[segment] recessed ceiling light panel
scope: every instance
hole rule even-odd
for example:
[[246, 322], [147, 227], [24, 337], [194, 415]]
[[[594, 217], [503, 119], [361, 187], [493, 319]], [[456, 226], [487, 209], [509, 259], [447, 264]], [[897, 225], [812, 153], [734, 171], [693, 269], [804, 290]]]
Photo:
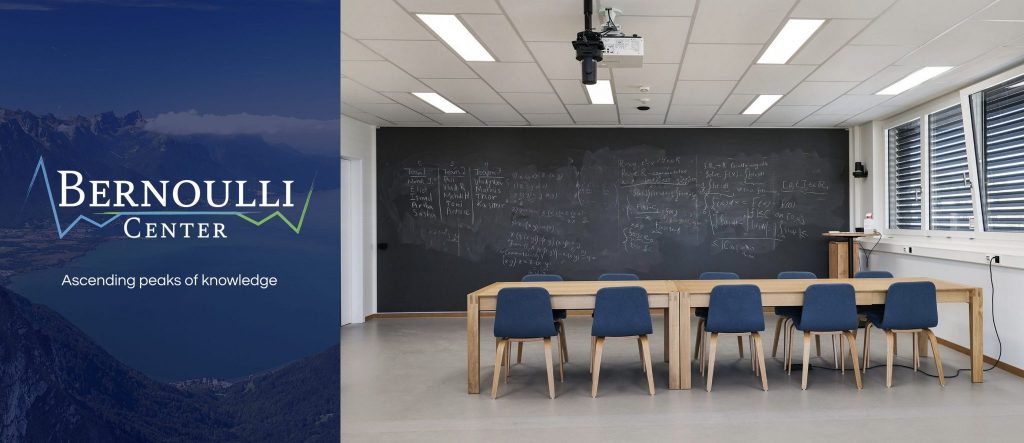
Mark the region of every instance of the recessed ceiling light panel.
[[432, 92], [416, 92], [412, 94], [417, 97], [443, 112], [450, 114], [463, 114], [465, 111], [440, 95]]
[[759, 115], [763, 113], [778, 101], [783, 95], [760, 95], [741, 113], [745, 115]]
[[878, 95], [897, 95], [923, 83], [953, 68], [945, 65], [936, 67], [928, 67], [922, 68], [908, 75], [902, 79], [881, 90], [876, 93]]
[[614, 99], [610, 82], [609, 80], [598, 80], [594, 85], [585, 85], [591, 102], [591, 104], [614, 104]]
[[493, 57], [455, 15], [441, 14], [417, 14], [417, 17], [429, 27], [456, 52], [466, 61], [480, 61], [491, 62], [496, 61]]
[[790, 19], [758, 60], [757, 64], [785, 64], [810, 38], [824, 22], [824, 20], [818, 19]]

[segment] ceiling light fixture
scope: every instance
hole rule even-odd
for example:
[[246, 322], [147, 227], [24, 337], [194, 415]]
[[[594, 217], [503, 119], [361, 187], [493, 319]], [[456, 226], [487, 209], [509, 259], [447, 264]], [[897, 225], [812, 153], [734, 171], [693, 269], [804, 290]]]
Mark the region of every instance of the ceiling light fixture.
[[759, 115], [763, 113], [778, 101], [783, 95], [767, 95], [761, 94], [741, 113], [745, 115]]
[[417, 17], [429, 27], [466, 61], [478, 61], [491, 62], [496, 61], [493, 57], [455, 15], [439, 14], [417, 14]]
[[790, 19], [778, 34], [759, 59], [757, 64], [785, 64], [810, 38], [825, 21], [821, 19]]
[[448, 114], [464, 114], [465, 111], [440, 95], [432, 92], [414, 92], [413, 95], [426, 102], [441, 111]]
[[938, 66], [936, 67], [928, 67], [922, 68], [908, 75], [902, 79], [877, 92], [876, 95], [897, 95], [923, 83], [953, 68], [949, 66]]
[[585, 85], [591, 102], [591, 104], [615, 104], [610, 82], [609, 80], [597, 80], [596, 84], [592, 84]]

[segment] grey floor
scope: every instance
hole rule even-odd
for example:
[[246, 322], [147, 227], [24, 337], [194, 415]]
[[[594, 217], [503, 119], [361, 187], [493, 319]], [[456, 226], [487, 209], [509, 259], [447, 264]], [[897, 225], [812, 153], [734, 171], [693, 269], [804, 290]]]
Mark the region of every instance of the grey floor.
[[[380, 319], [342, 328], [342, 439], [346, 442], [459, 442], [550, 441], [593, 442], [657, 441], [675, 437], [682, 441], [719, 442], [866, 441], [881, 438], [892, 441], [1022, 441], [1024, 428], [1024, 380], [998, 369], [985, 373], [985, 384], [972, 384], [967, 370], [941, 388], [936, 380], [908, 369], [894, 368], [894, 388], [886, 389], [884, 366], [867, 371], [862, 392], [856, 389], [852, 374], [811, 368], [807, 391], [800, 390], [800, 374], [786, 375], [779, 359], [770, 359], [772, 317], [767, 319], [766, 344], [769, 391], [761, 391], [759, 379], [751, 373], [749, 360], [739, 360], [735, 339], [721, 340], [712, 393], [705, 392], [701, 375], [694, 373], [694, 390], [670, 392], [667, 388], [667, 364], [662, 362], [661, 317], [655, 317], [655, 333], [651, 339], [657, 395], [648, 396], [635, 341], [609, 341], [604, 352], [599, 396], [591, 399], [588, 360], [590, 317], [573, 316], [568, 321], [569, 356], [564, 383], [556, 383], [557, 399], [548, 399], [542, 344], [527, 342], [522, 365], [513, 366], [510, 384], [501, 384], [497, 400], [489, 398], [493, 361], [492, 319], [482, 319], [481, 395], [466, 394], [465, 318]], [[940, 348], [947, 376], [970, 365], [966, 357], [948, 348]], [[884, 363], [884, 335], [875, 331], [872, 344], [873, 364]], [[910, 336], [901, 338], [897, 364], [910, 364]], [[823, 358], [812, 358], [812, 365], [831, 367], [831, 343], [823, 340]], [[921, 368], [934, 374], [934, 360], [925, 357]]]

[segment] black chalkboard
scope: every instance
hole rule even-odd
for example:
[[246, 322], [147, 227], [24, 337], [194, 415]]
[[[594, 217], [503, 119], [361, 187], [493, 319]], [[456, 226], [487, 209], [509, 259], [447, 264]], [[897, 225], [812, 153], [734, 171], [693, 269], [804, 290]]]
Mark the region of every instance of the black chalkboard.
[[848, 134], [844, 129], [520, 128], [380, 128], [377, 133], [378, 230], [378, 311], [383, 312], [443, 311], [465, 310], [466, 293], [496, 281], [513, 281], [533, 272], [556, 273], [572, 280], [594, 280], [602, 272], [633, 272], [645, 279], [691, 279], [703, 271], [734, 271], [747, 278], [772, 278], [782, 270], [803, 270], [827, 276], [827, 242], [820, 233], [848, 228]]

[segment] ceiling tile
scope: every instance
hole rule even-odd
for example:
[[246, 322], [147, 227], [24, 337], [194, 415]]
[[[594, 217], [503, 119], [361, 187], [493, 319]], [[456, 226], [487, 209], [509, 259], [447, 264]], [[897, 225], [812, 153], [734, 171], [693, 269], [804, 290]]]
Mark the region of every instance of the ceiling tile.
[[976, 20], [1024, 20], [1024, 2], [1013, 0], [1000, 0], [1000, 1], [982, 11], [972, 18]]
[[737, 84], [735, 92], [745, 94], [784, 94], [790, 91], [814, 70], [815, 66], [793, 65], [753, 65], [747, 72], [741, 81]]
[[385, 92], [421, 92], [428, 91], [428, 88], [416, 79], [389, 62], [385, 61], [351, 61], [343, 63], [342, 74], [376, 91]]
[[432, 113], [442, 113], [439, 109], [435, 108], [412, 94], [407, 92], [387, 92], [382, 94], [403, 105], [417, 112], [429, 114]]
[[1012, 21], [968, 21], [956, 27], [899, 60], [896, 64], [905, 65], [913, 65], [918, 67], [929, 66], [955, 66], [960, 65], [988, 51], [1018, 38], [1024, 36], [1024, 22]]
[[857, 82], [803, 82], [783, 97], [777, 104], [782, 106], [813, 105], [821, 106], [826, 104], [845, 93], [857, 85]]
[[616, 105], [566, 105], [566, 107], [575, 121], [580, 122], [587, 122], [594, 123], [598, 122], [605, 123], [618, 123], [618, 115]]
[[899, 45], [918, 46], [934, 38], [971, 14], [989, 4], [992, 0], [900, 0], [880, 16], [853, 40], [852, 44], [867, 45]]
[[343, 114], [347, 116], [371, 125], [378, 126], [387, 126], [391, 124], [391, 123], [385, 120], [371, 114], [359, 111], [360, 112], [356, 112], [350, 111]]
[[715, 0], [701, 2], [697, 11], [690, 39], [690, 43], [745, 43], [764, 44], [776, 32], [796, 0], [761, 0], [757, 1], [741, 0]]
[[876, 17], [897, 0], [859, 0], [855, 1], [839, 0], [801, 0], [790, 14], [792, 18], [830, 18], [839, 19], [843, 18], [868, 19]]
[[660, 125], [664, 124], [666, 117], [665, 113], [653, 114], [635, 114], [623, 114], [621, 117], [621, 124], [626, 125]]
[[[539, 114], [560, 113], [565, 113], [565, 108], [557, 95], [553, 93], [503, 93], [502, 95], [509, 104], [521, 113], [535, 113]], [[584, 104], [586, 104], [586, 98], [584, 97]]]
[[757, 123], [784, 124], [793, 124], [801, 120], [816, 111], [821, 106], [785, 106], [777, 105], [770, 108], [766, 111], [757, 119]]
[[867, 95], [844, 95], [819, 110], [820, 114], [841, 114], [854, 115], [884, 102], [890, 98], [889, 96]]
[[868, 24], [869, 20], [830, 20], [793, 56], [789, 63], [794, 64], [810, 64], [815, 65], [823, 63], [850, 40]]
[[412, 110], [405, 106], [400, 104], [359, 104], [358, 108], [366, 112], [390, 121], [429, 121], [425, 116]]
[[342, 61], [375, 60], [384, 60], [384, 58], [375, 53], [365, 46], [356, 40], [343, 34], [341, 37], [341, 49]]
[[483, 123], [470, 114], [429, 114], [428, 116], [435, 121], [446, 126], [482, 126]]
[[413, 76], [420, 79], [433, 78], [476, 78], [475, 73], [466, 66], [461, 59], [452, 52], [448, 47], [437, 41], [368, 40], [363, 40], [362, 42]]
[[678, 81], [672, 101], [672, 105], [720, 105], [729, 95], [736, 83], [732, 81]]
[[692, 16], [695, 5], [697, 0], [600, 0], [595, 3], [595, 11], [603, 10], [604, 7], [613, 7], [623, 11], [621, 17], [637, 15], [642, 16]]
[[485, 81], [478, 79], [425, 79], [424, 82], [428, 85], [436, 92], [453, 102], [457, 104], [480, 103], [504, 103], [504, 101]]
[[693, 125], [705, 125], [715, 114], [718, 108], [718, 105], [671, 105], [666, 118], [666, 124]]
[[684, 17], [624, 17], [616, 22], [623, 27], [624, 32], [630, 35], [637, 34], [644, 37], [644, 63], [679, 63], [682, 57], [686, 37], [691, 19]]
[[580, 80], [576, 79], [577, 80], [551, 80], [551, 82], [563, 104], [589, 104], [589, 100], [582, 84]]
[[507, 104], [467, 104], [462, 107], [477, 118], [486, 122], [509, 122], [524, 121], [517, 111]]
[[575, 59], [575, 53], [570, 43], [566, 42], [528, 42], [527, 45], [548, 78], [553, 79], [574, 79], [579, 80], [581, 77], [581, 71], [580, 62]]
[[467, 14], [460, 17], [498, 62], [530, 62], [534, 61], [523, 42], [516, 36], [514, 28], [504, 15]]
[[762, 45], [703, 44], [691, 44], [687, 46], [679, 76], [679, 80], [739, 80], [761, 50]]
[[815, 114], [807, 117], [796, 124], [796, 126], [821, 127], [832, 127], [838, 125], [848, 118], [848, 115], [839, 115]]
[[728, 97], [722, 105], [718, 112], [722, 114], [741, 114], [753, 101], [758, 96], [749, 94], [733, 94]]
[[[631, 114], [652, 114], [656, 113], [664, 115], [668, 110], [671, 94], [616, 94], [616, 100], [620, 115]], [[647, 111], [640, 111], [635, 108], [643, 103], [640, 100], [645, 98], [649, 100], [646, 105], [651, 108]]]
[[551, 92], [551, 87], [547, 79], [535, 63], [507, 63], [485, 62], [470, 62], [471, 67], [493, 88], [499, 92]]
[[464, 13], [495, 14], [501, 13], [501, 10], [493, 0], [446, 0], [442, 1], [432, 0], [397, 0], [400, 5], [410, 12], [415, 13], [431, 13], [454, 14]]
[[[341, 5], [341, 31], [355, 39], [389, 39], [412, 40], [434, 40], [433, 36], [420, 22], [391, 0], [344, 0]], [[384, 22], [388, 26], [381, 26]]]
[[517, 30], [525, 41], [537, 41], [562, 42], [567, 43], [575, 38], [576, 33], [582, 30], [582, 6], [579, 2], [567, 1], [535, 0], [500, 0], [501, 5]]
[[756, 115], [734, 115], [718, 114], [710, 122], [711, 126], [724, 127], [744, 127], [749, 126], [760, 116]]
[[532, 125], [572, 125], [574, 120], [567, 114], [522, 114]]
[[350, 103], [393, 103], [392, 100], [348, 78], [341, 78], [341, 98], [343, 102]]
[[612, 70], [615, 92], [632, 93], [638, 92], [641, 86], [651, 87], [650, 93], [671, 93], [675, 84], [678, 67], [678, 63], [668, 64], [654, 64], [644, 63], [642, 68], [617, 68]]
[[812, 74], [806, 79], [809, 81], [863, 81], [909, 52], [912, 48], [901, 46], [866, 46], [850, 45], [839, 50], [833, 57], [823, 64]]

